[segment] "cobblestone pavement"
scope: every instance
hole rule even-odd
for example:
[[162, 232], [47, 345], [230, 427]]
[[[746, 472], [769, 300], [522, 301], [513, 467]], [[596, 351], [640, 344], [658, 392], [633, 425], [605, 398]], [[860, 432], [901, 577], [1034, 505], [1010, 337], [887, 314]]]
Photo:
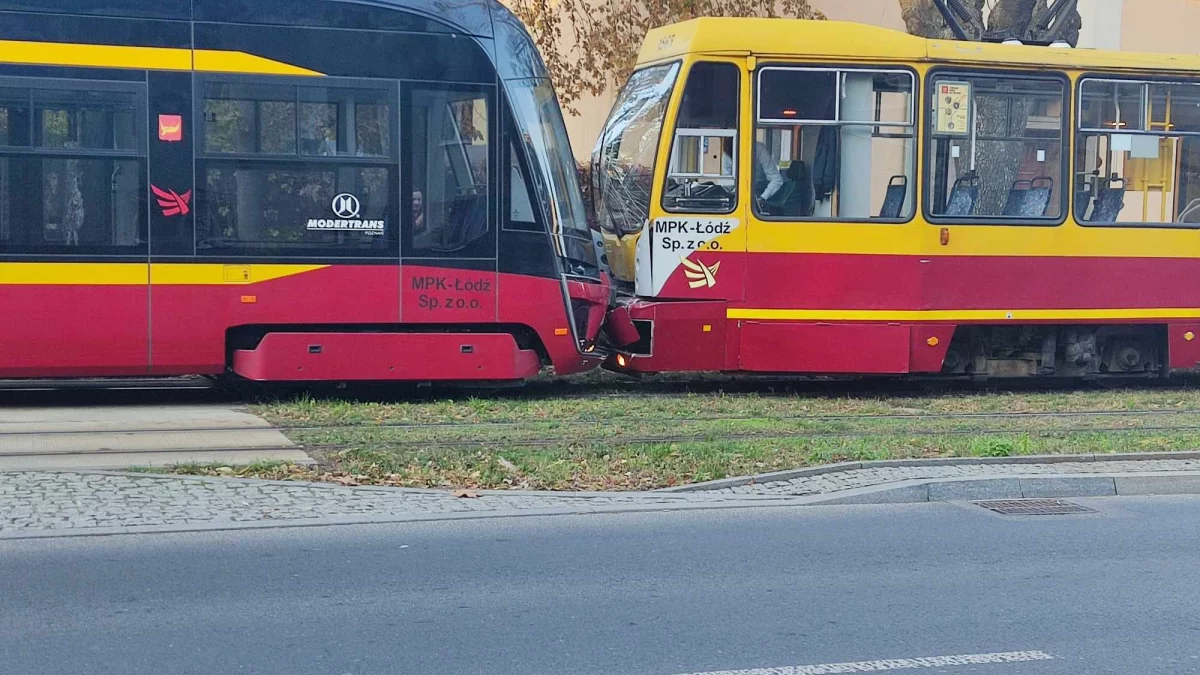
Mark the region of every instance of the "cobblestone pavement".
[[965, 477], [983, 477], [1007, 475], [1044, 474], [1102, 474], [1136, 472], [1200, 471], [1200, 460], [1186, 459], [1161, 459], [1163, 460], [1070, 462], [1035, 464], [965, 464], [862, 468], [801, 477], [782, 481], [764, 482], [715, 490], [710, 492], [733, 495], [788, 495], [795, 496], [814, 495], [908, 480]]
[[430, 517], [548, 512], [577, 512], [637, 508], [688, 508], [753, 504], [780, 505], [803, 503], [803, 497], [908, 480], [1034, 474], [1079, 474], [1188, 471], [1200, 472], [1200, 459], [1164, 459], [1139, 461], [1100, 461], [1035, 464], [964, 464], [859, 468], [791, 479], [696, 492], [588, 493], [479, 492], [475, 498], [460, 498], [448, 491], [366, 487], [345, 487], [328, 484], [92, 472], [0, 472], [0, 536], [37, 531], [84, 530], [98, 528], [259, 526], [281, 521], [291, 524], [337, 520], [380, 520]]
[[[593, 495], [542, 493], [480, 494], [475, 498], [458, 498], [448, 491], [363, 487], [345, 487], [323, 484], [81, 472], [0, 472], [0, 534], [21, 530], [195, 525], [347, 517], [381, 518], [429, 515], [560, 509], [583, 511], [610, 506], [670, 507], [679, 505], [745, 502], [745, 497], [706, 493], [680, 494], [644, 493], [598, 493]], [[767, 502], [787, 501], [767, 498]]]

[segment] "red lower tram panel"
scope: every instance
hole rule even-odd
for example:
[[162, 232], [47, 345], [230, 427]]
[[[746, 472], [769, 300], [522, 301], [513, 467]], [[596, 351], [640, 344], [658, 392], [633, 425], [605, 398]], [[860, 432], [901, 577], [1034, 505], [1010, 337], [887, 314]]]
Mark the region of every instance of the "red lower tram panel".
[[337, 380], [360, 381], [521, 381], [537, 376], [541, 360], [535, 351], [519, 348], [512, 335], [502, 333], [484, 334], [479, 333], [409, 334], [385, 333], [269, 333], [253, 350], [238, 350], [234, 353], [233, 370], [237, 375], [253, 381], [324, 381]]
[[956, 325], [881, 323], [831, 323], [728, 320], [727, 303], [720, 301], [675, 302], [633, 302], [610, 310], [606, 329], [612, 341], [624, 345], [607, 359], [606, 368], [629, 373], [694, 372], [707, 371], [824, 374], [900, 374], [940, 372]]

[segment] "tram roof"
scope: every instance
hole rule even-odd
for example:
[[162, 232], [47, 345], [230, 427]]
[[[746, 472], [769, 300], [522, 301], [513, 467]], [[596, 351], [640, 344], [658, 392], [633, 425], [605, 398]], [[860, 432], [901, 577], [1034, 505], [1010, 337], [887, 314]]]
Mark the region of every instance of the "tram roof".
[[382, 6], [412, 12], [436, 19], [465, 33], [485, 37], [493, 37], [492, 10], [508, 12], [507, 8], [495, 0], [365, 0], [326, 0], [331, 2]]
[[1200, 72], [1200, 56], [1188, 54], [1163, 54], [926, 39], [895, 30], [851, 22], [789, 19], [705, 17], [654, 29], [647, 34], [638, 60], [639, 64], [664, 60], [695, 53], [777, 57], [802, 57], [808, 60], [869, 61], [903, 63], [954, 63], [1048, 67], [1070, 70], [1148, 70]]

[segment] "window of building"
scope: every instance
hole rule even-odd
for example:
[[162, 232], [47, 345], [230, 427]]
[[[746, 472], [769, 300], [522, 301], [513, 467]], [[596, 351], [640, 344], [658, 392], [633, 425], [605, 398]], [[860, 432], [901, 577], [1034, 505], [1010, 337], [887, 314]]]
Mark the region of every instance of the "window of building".
[[738, 67], [730, 63], [702, 62], [693, 65], [687, 79], [676, 125], [663, 199], [664, 208], [670, 211], [729, 213], [737, 206], [738, 116], [740, 71]]
[[0, 77], [0, 254], [127, 255], [141, 255], [146, 249], [145, 89], [143, 84], [72, 80], [40, 80]]
[[1089, 78], [1081, 81], [1075, 174], [1076, 205], [1075, 218], [1084, 225], [1200, 226], [1200, 82], [1153, 82]]
[[309, 256], [393, 256], [396, 240], [397, 143], [392, 132], [396, 92], [391, 84], [330, 83], [323, 78], [319, 87], [306, 80], [291, 83], [210, 80], [203, 83], [203, 151], [198, 159], [197, 250], [237, 255]]
[[927, 175], [930, 215], [965, 220], [1030, 221], [1051, 224], [1062, 219], [1065, 209], [1064, 125], [1065, 83], [1060, 78], [1000, 76], [941, 72], [932, 77], [930, 93], [930, 168]]
[[857, 221], [861, 220], [904, 221], [913, 217], [915, 202], [912, 187], [916, 167], [915, 136], [915, 76], [907, 71], [777, 67], [771, 66], [759, 70], [757, 86], [757, 116], [753, 149], [753, 201], [755, 213], [761, 218], [787, 220]]
[[409, 178], [411, 182], [412, 232], [404, 247], [404, 256], [495, 257], [494, 245], [489, 246], [490, 216], [489, 201], [491, 136], [489, 96], [477, 89], [413, 89], [408, 116], [411, 144], [411, 159]]

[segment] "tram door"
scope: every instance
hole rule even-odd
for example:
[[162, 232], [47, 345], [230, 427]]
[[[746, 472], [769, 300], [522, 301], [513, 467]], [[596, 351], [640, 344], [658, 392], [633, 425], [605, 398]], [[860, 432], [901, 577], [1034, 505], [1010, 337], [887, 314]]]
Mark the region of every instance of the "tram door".
[[145, 83], [81, 75], [71, 78], [0, 77], [0, 143], [5, 149], [0, 155], [0, 315], [6, 324], [0, 332], [0, 377], [145, 375], [148, 364], [148, 284], [145, 200]]
[[406, 113], [402, 160], [407, 170], [402, 171], [402, 193], [409, 206], [401, 249], [401, 321], [407, 323], [448, 324], [496, 322], [497, 310], [497, 236], [493, 225], [496, 206], [491, 198], [498, 175], [494, 87], [479, 85], [405, 85], [401, 94]]

